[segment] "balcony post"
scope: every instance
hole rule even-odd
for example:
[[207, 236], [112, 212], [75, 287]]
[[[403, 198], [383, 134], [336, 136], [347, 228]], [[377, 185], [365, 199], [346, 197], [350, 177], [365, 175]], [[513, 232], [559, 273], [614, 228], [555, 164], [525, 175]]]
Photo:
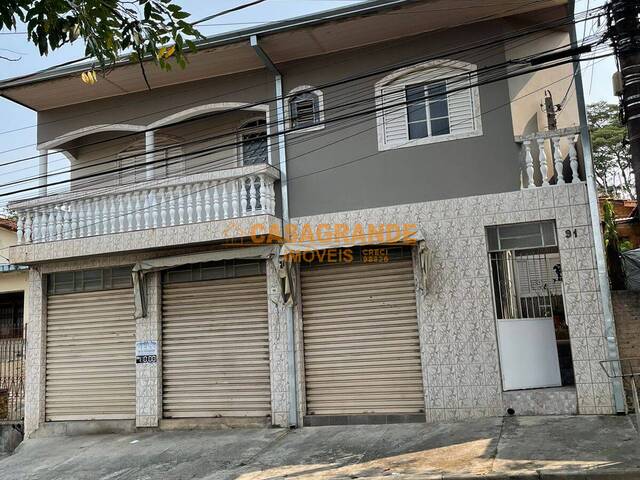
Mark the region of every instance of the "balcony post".
[[145, 171], [145, 178], [149, 180], [154, 178], [154, 168], [156, 166], [152, 163], [154, 159], [155, 139], [153, 129], [145, 132], [145, 162], [146, 166]]
[[39, 173], [38, 184], [40, 188], [39, 191], [39, 196], [47, 196], [48, 168], [48, 152], [47, 148], [42, 150], [39, 150]]

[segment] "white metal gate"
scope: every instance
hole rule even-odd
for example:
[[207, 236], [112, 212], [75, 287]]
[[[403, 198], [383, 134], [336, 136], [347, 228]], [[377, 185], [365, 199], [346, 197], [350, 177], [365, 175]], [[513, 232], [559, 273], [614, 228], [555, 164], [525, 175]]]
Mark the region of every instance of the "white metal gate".
[[266, 275], [163, 284], [162, 364], [163, 370], [163, 409], [165, 418], [226, 417], [254, 417], [271, 415], [270, 388], [268, 313]]
[[316, 265], [301, 268], [301, 280], [307, 410], [307, 414], [343, 414], [416, 413], [424, 411], [424, 402], [414, 280], [411, 260], [404, 259], [380, 264], [357, 263], [333, 265]]
[[45, 416], [47, 421], [109, 419], [135, 419], [135, 331], [133, 291], [129, 288], [57, 295], [48, 295], [48, 308], [46, 350], [46, 385]]

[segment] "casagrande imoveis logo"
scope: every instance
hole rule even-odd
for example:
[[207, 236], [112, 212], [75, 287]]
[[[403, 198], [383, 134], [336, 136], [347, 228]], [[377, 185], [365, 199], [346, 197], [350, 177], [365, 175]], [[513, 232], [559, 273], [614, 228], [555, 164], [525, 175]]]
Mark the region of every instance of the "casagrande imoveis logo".
[[[353, 261], [356, 250], [363, 262], [386, 262], [389, 258], [388, 248], [416, 244], [418, 228], [416, 224], [383, 223], [379, 224], [353, 223], [321, 223], [317, 224], [303, 223], [289, 223], [284, 225], [256, 223], [244, 231], [236, 224], [230, 226], [225, 233], [226, 237], [242, 239], [241, 246], [274, 245], [282, 245], [282, 254], [286, 260], [292, 262], [349, 263]], [[230, 245], [239, 246], [238, 242]]]

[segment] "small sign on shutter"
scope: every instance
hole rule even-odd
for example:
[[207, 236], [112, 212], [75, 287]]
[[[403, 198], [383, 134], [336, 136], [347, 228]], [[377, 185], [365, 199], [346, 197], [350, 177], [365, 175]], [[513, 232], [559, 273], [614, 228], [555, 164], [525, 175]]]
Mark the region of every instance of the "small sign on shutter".
[[157, 363], [157, 341], [137, 341], [136, 344], [136, 364]]

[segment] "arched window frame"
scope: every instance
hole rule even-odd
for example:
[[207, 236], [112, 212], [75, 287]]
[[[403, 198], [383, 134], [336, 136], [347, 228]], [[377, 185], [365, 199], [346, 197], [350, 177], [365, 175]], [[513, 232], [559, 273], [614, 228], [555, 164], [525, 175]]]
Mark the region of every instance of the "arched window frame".
[[[479, 136], [483, 135], [481, 105], [478, 86], [470, 87], [471, 117], [472, 127], [452, 133], [420, 138], [410, 139], [408, 129], [407, 106], [402, 104], [406, 101], [405, 89], [412, 85], [436, 82], [460, 74], [469, 74], [469, 84], [474, 84], [477, 65], [457, 60], [448, 60], [444, 59], [424, 62], [397, 70], [378, 81], [375, 85], [376, 115], [378, 144], [379, 151], [436, 143]], [[386, 123], [389, 112], [395, 110], [392, 115], [404, 115], [403, 121], [407, 124], [407, 129], [403, 138], [397, 138], [392, 141], [388, 140], [389, 136]], [[398, 105], [395, 109], [384, 109], [384, 103], [386, 98], [391, 98], [391, 105]], [[455, 92], [447, 94], [448, 103]]]
[[266, 138], [265, 142], [266, 142], [265, 164], [269, 164], [270, 160], [269, 156], [270, 148], [267, 127], [267, 122], [264, 116], [260, 116], [244, 120], [238, 129], [238, 150], [239, 166], [245, 166], [245, 151], [244, 153], [245, 134], [258, 133], [262, 129]]
[[315, 87], [308, 85], [302, 85], [293, 89], [288, 93], [287, 98], [285, 112], [286, 127], [288, 131], [294, 128], [292, 114], [292, 105], [299, 94], [309, 94], [316, 97], [317, 113], [318, 117], [317, 121], [313, 124], [305, 127], [301, 127], [289, 133], [309, 132], [323, 129], [325, 125], [323, 92]]

